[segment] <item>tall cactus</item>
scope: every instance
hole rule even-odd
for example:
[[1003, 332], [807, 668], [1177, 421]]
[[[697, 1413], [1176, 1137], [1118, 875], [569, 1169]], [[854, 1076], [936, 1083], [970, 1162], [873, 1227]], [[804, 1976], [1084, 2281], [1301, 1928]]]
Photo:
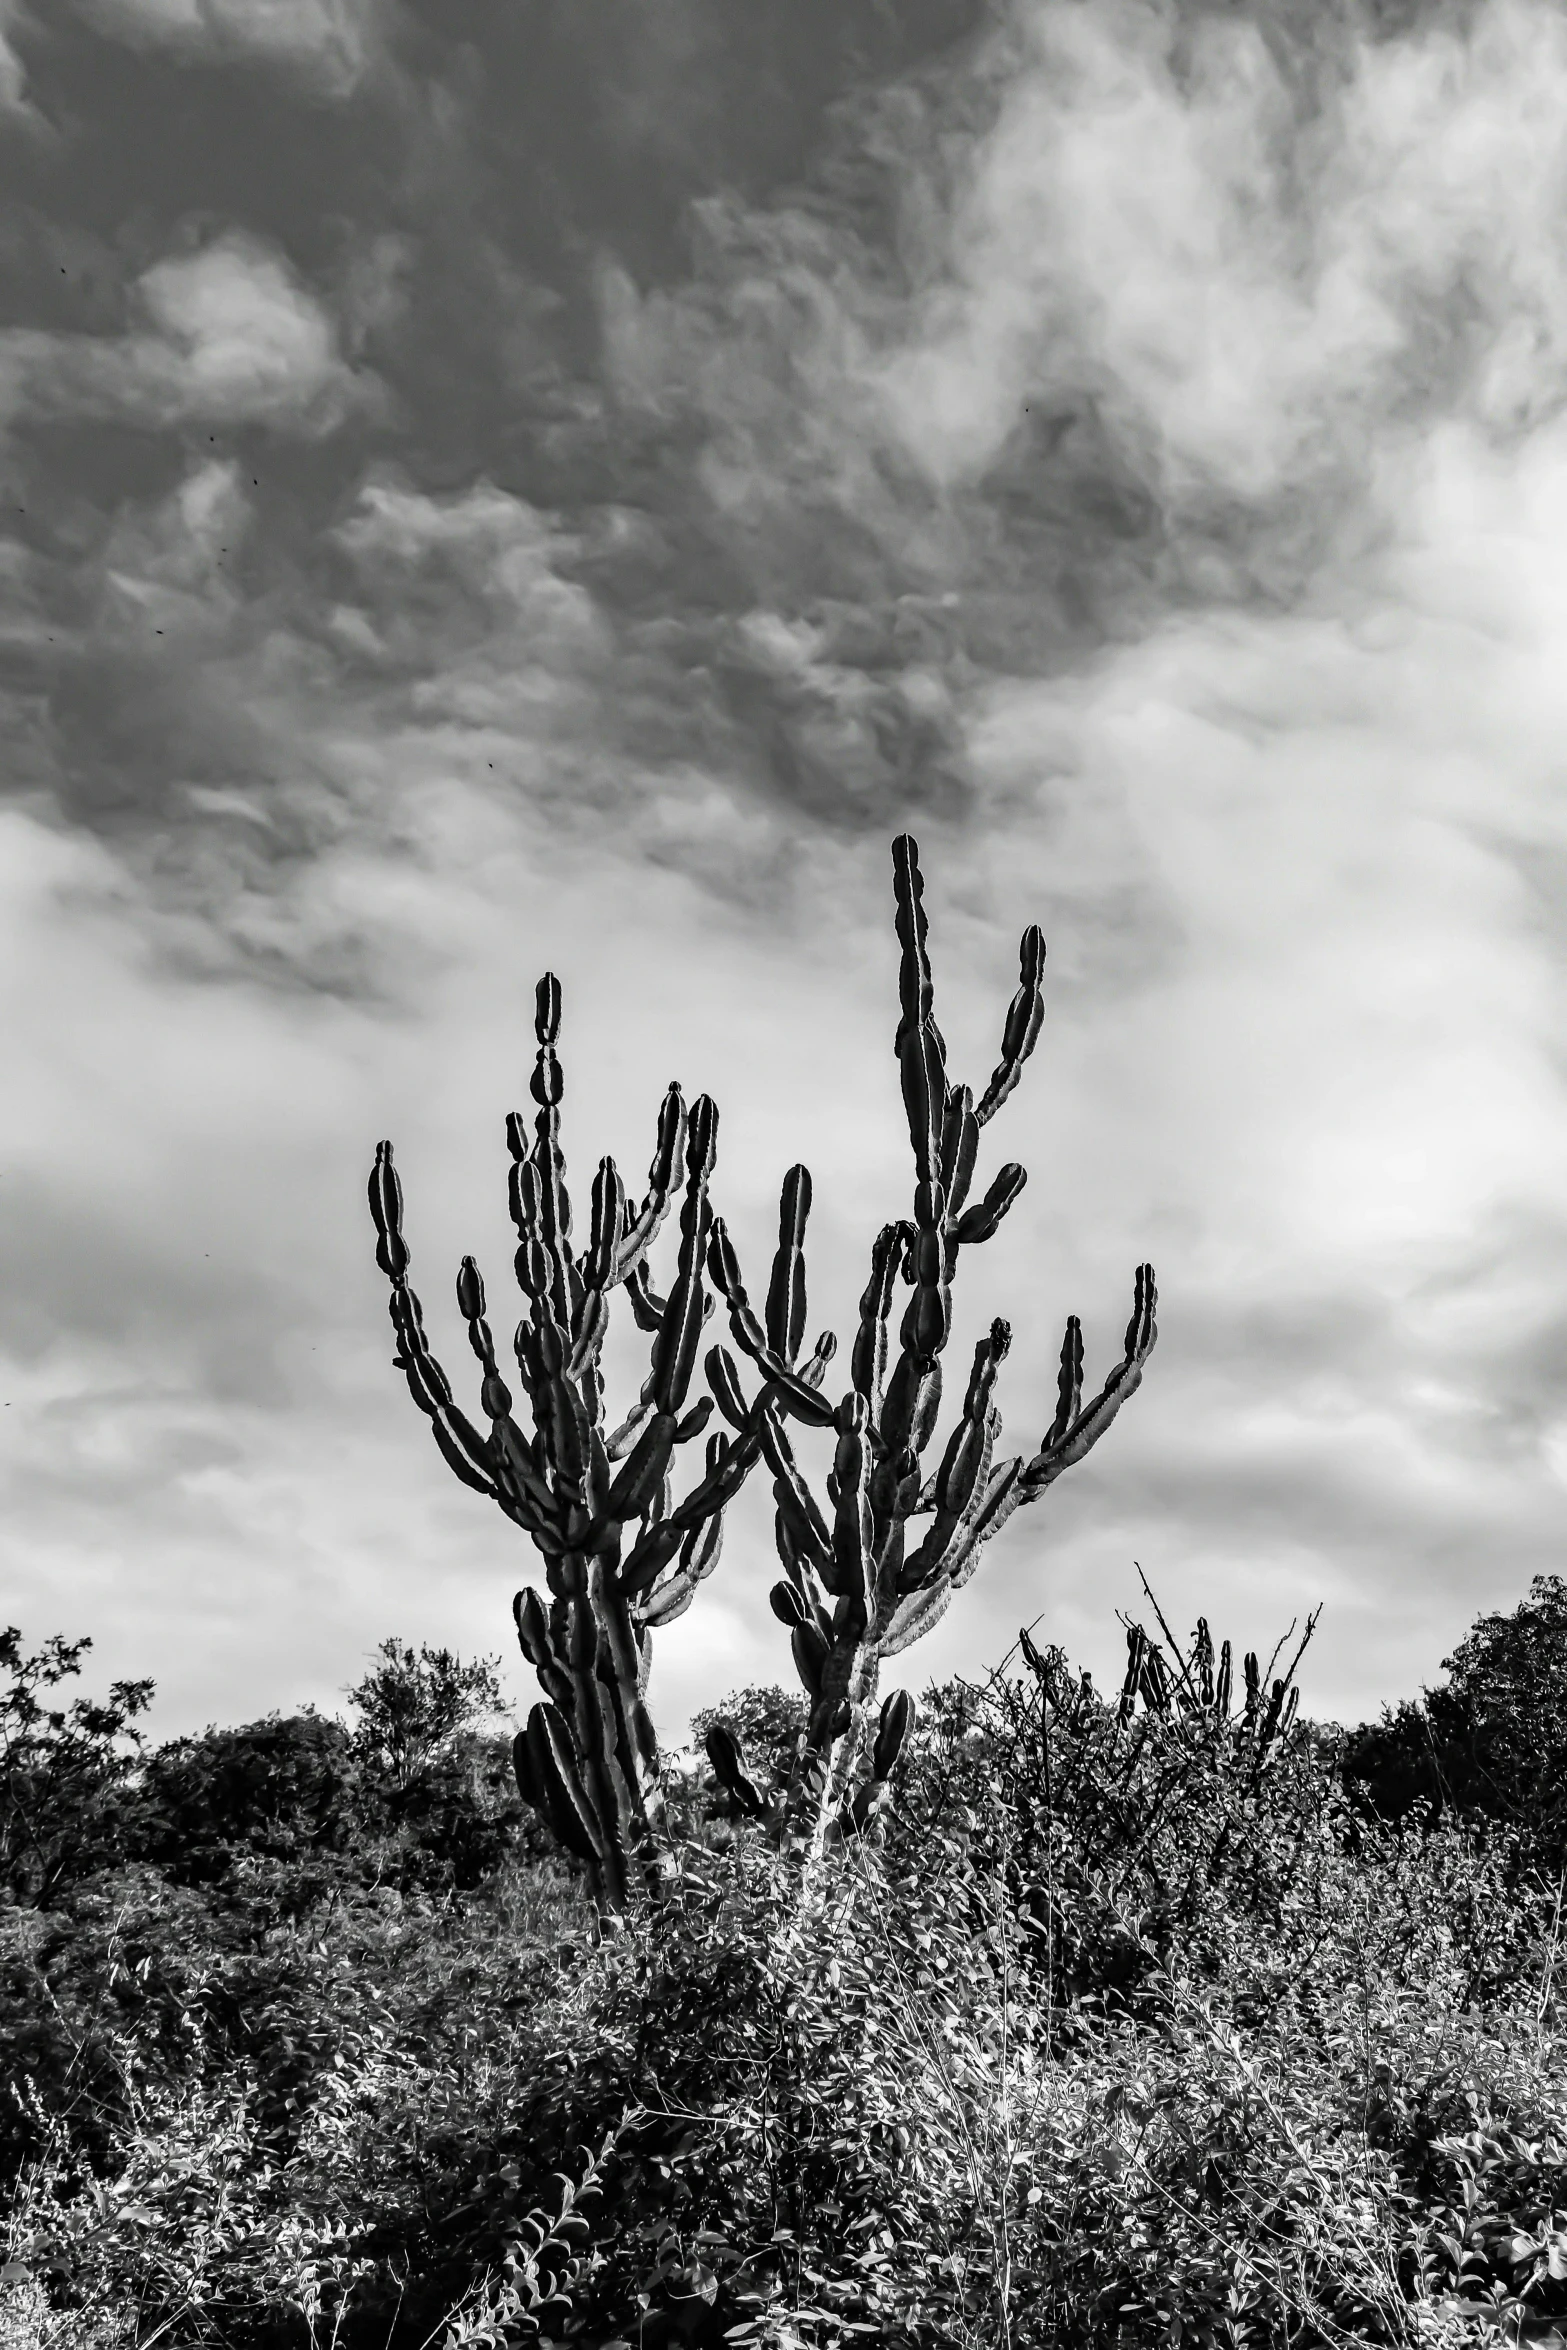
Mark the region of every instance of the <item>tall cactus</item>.
[[[917, 844], [904, 834], [893, 845], [901, 1014], [895, 1042], [916, 1175], [912, 1218], [884, 1226], [875, 1241], [851, 1362], [851, 1388], [835, 1410], [797, 1367], [805, 1310], [803, 1235], [811, 1182], [803, 1165], [784, 1177], [778, 1254], [764, 1320], [753, 1311], [723, 1219], [713, 1218], [707, 1260], [736, 1344], [763, 1375], [762, 1391], [747, 1404], [733, 1357], [720, 1345], [707, 1355], [708, 1376], [722, 1412], [745, 1441], [755, 1432], [773, 1477], [776, 1541], [786, 1576], [771, 1589], [772, 1610], [790, 1629], [795, 1665], [812, 1703], [787, 1797], [794, 1821], [809, 1824], [811, 1868], [831, 1837], [856, 1832], [884, 1798], [854, 1788], [882, 1664], [933, 1627], [977, 1567], [981, 1546], [1091, 1448], [1138, 1385], [1156, 1334], [1154, 1269], [1140, 1265], [1122, 1359], [1092, 1402], [1082, 1404], [1083, 1347], [1077, 1316], [1066, 1323], [1055, 1415], [1037, 1452], [1000, 1462], [994, 1457], [1002, 1423], [993, 1394], [1012, 1331], [998, 1319], [976, 1349], [959, 1413], [933, 1474], [923, 1471], [942, 1401], [942, 1357], [951, 1333], [951, 1289], [961, 1250], [992, 1238], [1026, 1181], [1022, 1166], [1005, 1163], [978, 1201], [969, 1204], [981, 1131], [1013, 1090], [1040, 1031], [1045, 940], [1036, 925], [1023, 933], [1019, 984], [1006, 1016], [999, 1061], [980, 1099], [948, 1077], [945, 1044], [936, 1022]], [[811, 1493], [786, 1432], [788, 1418], [836, 1433], [824, 1508]], [[869, 1785], [884, 1787], [909, 1717], [889, 1700], [881, 1712]], [[911, 1289], [889, 1378], [889, 1325], [896, 1280]], [[726, 1751], [716, 1766], [743, 1807], [742, 1766]]]
[[[499, 1370], [478, 1266], [463, 1258], [456, 1295], [481, 1372], [487, 1435], [463, 1414], [425, 1336], [421, 1304], [409, 1283], [401, 1188], [390, 1141], [379, 1144], [368, 1192], [401, 1368], [446, 1460], [463, 1483], [494, 1500], [543, 1555], [549, 1599], [526, 1587], [513, 1602], [518, 1637], [544, 1692], [513, 1748], [518, 1787], [558, 1840], [585, 1861], [600, 1906], [624, 1908], [636, 1878], [655, 1890], [667, 1871], [668, 1845], [658, 1744], [646, 1701], [653, 1630], [681, 1616], [719, 1557], [726, 1508], [760, 1454], [761, 1411], [740, 1415], [734, 1434], [709, 1437], [703, 1472], [682, 1501], [672, 1497], [674, 1455], [701, 1434], [713, 1410], [710, 1397], [686, 1406], [711, 1299], [703, 1276], [713, 1220], [708, 1188], [716, 1153], [718, 1111], [705, 1095], [686, 1108], [678, 1084], [663, 1100], [646, 1196], [633, 1212], [613, 1158], [602, 1158], [593, 1186], [590, 1241], [576, 1252], [560, 1141], [559, 982], [547, 973], [536, 990], [533, 1140], [519, 1112], [507, 1117], [516, 1277], [530, 1307], [512, 1342], [534, 1429], [530, 1439], [514, 1417], [512, 1391]], [[600, 1364], [611, 1291], [620, 1286], [651, 1343], [651, 1370], [628, 1417], [608, 1429]], [[649, 1287], [646, 1255], [673, 1202], [683, 1164], [677, 1271], [667, 1299]], [[819, 1379], [832, 1349], [823, 1341], [800, 1383]]]

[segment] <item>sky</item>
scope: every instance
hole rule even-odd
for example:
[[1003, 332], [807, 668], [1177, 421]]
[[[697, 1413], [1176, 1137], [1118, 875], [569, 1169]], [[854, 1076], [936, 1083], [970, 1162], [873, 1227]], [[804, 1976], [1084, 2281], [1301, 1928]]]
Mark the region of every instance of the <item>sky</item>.
[[[986, 1674], [1026, 1622], [1112, 1686], [1147, 1575], [1171, 1624], [1262, 1651], [1320, 1604], [1301, 1710], [1351, 1724], [1430, 1684], [1471, 1623], [1559, 1568], [1567, 1481], [1567, 12], [1529, 0], [1455, 8], [1342, 0], [366, 0], [0, 0], [0, 1619], [94, 1641], [88, 1679], [155, 1677], [155, 1736], [341, 1699], [385, 1637], [502, 1655], [510, 1701], [533, 1702], [509, 1607], [540, 1564], [501, 1513], [451, 1479], [397, 1373], [364, 1189], [377, 1139], [394, 1139], [429, 1328], [471, 1410], [453, 1276], [472, 1250], [511, 1323], [504, 1115], [526, 1101], [534, 981], [562, 980], [565, 1141], [580, 1197], [606, 1149], [638, 1184], [668, 1081], [720, 1105], [716, 1200], [762, 1288], [785, 1168], [812, 1169], [811, 1324], [848, 1339], [875, 1228], [907, 1210], [889, 844], [906, 827], [921, 843], [941, 1020], [957, 1072], [984, 1084], [1030, 920], [1048, 939], [1044, 1034], [980, 1161], [1022, 1160], [1031, 1181], [997, 1239], [963, 1260], [952, 1361], [1004, 1310], [1016, 1332], [999, 1393], [1010, 1442], [1030, 1452], [1050, 1420], [1063, 1319], [1081, 1314], [1092, 1383], [1118, 1359], [1139, 1261], [1157, 1266], [1160, 1336], [1142, 1387], [1092, 1456], [1011, 1521], [935, 1633], [895, 1662], [887, 1686]], [[650, 1701], [666, 1738], [730, 1688], [794, 1678], [771, 1583], [771, 1499], [753, 1479], [697, 1604], [657, 1638]], [[612, 1399], [635, 1393], [639, 1340], [611, 1338]]]

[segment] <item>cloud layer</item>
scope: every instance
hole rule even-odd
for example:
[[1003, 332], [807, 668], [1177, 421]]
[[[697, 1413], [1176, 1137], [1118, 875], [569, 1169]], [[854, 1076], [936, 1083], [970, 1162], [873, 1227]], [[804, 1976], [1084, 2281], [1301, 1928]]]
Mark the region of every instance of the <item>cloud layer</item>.
[[[1350, 1720], [1429, 1681], [1470, 1621], [1552, 1567], [1567, 1470], [1560, 641], [1567, 472], [1567, 35], [1555, 10], [1508, 0], [1455, 12], [1124, 4], [801, 8], [541, 9], [85, 0], [0, 24], [13, 198], [0, 239], [6, 805], [0, 813], [7, 1131], [0, 1171], [8, 1615], [96, 1638], [104, 1670], [156, 1674], [166, 1729], [334, 1694], [386, 1633], [506, 1648], [507, 1602], [531, 1564], [444, 1471], [393, 1376], [361, 1192], [373, 1141], [395, 1135], [431, 1320], [464, 1249], [503, 1269], [502, 1118], [524, 1089], [530, 985], [549, 966], [567, 986], [568, 1142], [639, 1167], [667, 1078], [718, 1094], [725, 1213], [759, 1261], [783, 1167], [804, 1156], [817, 1179], [813, 1311], [845, 1332], [874, 1226], [903, 1204], [887, 842], [910, 825], [926, 855], [945, 1028], [966, 1068], [987, 1070], [1025, 921], [1049, 938], [1047, 1034], [997, 1141], [1032, 1183], [959, 1304], [964, 1331], [1005, 1309], [1019, 1329], [1002, 1404], [1019, 1443], [1045, 1423], [1062, 1318], [1083, 1312], [1093, 1371], [1115, 1358], [1138, 1259], [1159, 1265], [1162, 1336], [1142, 1393], [1093, 1459], [1013, 1525], [904, 1679], [985, 1669], [1029, 1619], [1108, 1680], [1146, 1570], [1172, 1620], [1263, 1648], [1323, 1599], [1304, 1703]], [[771, 1538], [761, 1493], [742, 1500], [719, 1576], [660, 1650], [654, 1694], [671, 1733], [719, 1686], [790, 1675], [764, 1602]]]

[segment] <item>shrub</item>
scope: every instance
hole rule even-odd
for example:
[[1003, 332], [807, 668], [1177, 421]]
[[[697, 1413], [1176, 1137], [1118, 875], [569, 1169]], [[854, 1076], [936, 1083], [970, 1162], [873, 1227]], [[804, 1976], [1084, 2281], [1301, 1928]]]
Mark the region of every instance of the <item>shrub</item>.
[[293, 1860], [308, 1852], [341, 1853], [348, 1847], [359, 1810], [359, 1771], [350, 1736], [342, 1724], [308, 1709], [289, 1718], [275, 1714], [241, 1727], [175, 1739], [156, 1750], [146, 1761], [138, 1791], [135, 1853], [157, 1865], [174, 1883], [206, 1884], [228, 1874], [243, 1856]]
[[[1312, 2350], [1516, 2339], [1560, 2348], [1567, 2321], [1567, 2056], [1554, 1989], [1560, 1909], [1517, 1863], [1513, 1830], [1480, 1815], [1388, 1822], [1349, 1798], [1332, 1727], [1295, 1722], [1266, 1759], [1194, 1718], [1113, 1708], [1065, 1677], [1058, 1652], [1044, 1681], [949, 1682], [925, 1696], [883, 1831], [828, 1854], [815, 1906], [801, 1909], [797, 1862], [748, 1819], [676, 1834], [665, 1900], [604, 1917], [579, 1870], [534, 1868], [509, 1848], [464, 1891], [456, 1864], [420, 1883], [411, 1856], [453, 1845], [441, 1774], [500, 1770], [502, 1741], [460, 1732], [427, 1769], [428, 1817], [409, 1809], [348, 1854], [245, 1846], [222, 1874], [179, 1885], [148, 1863], [65, 1890], [53, 1911], [12, 1909], [0, 1941], [0, 2051], [15, 2188], [0, 2306], [30, 2294], [27, 2343], [210, 2345], [242, 2350], [513, 2350], [514, 2344], [840, 2346], [856, 2333], [903, 2350], [956, 2346]], [[752, 1690], [725, 1709], [764, 1744], [773, 1696]]]
[[1522, 1862], [1553, 1877], [1567, 1865], [1567, 1740], [1561, 1736], [1561, 1690], [1567, 1674], [1567, 1584], [1560, 1576], [1536, 1576], [1527, 1599], [1510, 1613], [1482, 1616], [1443, 1665], [1448, 1684], [1383, 1712], [1381, 1723], [1361, 1726], [1345, 1740], [1344, 1775], [1370, 1810], [1395, 1819], [1422, 1802], [1434, 1818], [1446, 1806], [1518, 1830]]
[[0, 1890], [14, 1902], [45, 1906], [63, 1889], [86, 1878], [124, 1854], [122, 1794], [142, 1741], [133, 1721], [152, 1701], [153, 1681], [115, 1681], [105, 1702], [76, 1697], [65, 1709], [41, 1704], [39, 1694], [80, 1673], [82, 1656], [93, 1644], [86, 1637], [69, 1644], [56, 1633], [31, 1655], [24, 1655], [17, 1626], [0, 1631]]
[[422, 1646], [417, 1652], [391, 1637], [376, 1650], [377, 1664], [346, 1693], [359, 1718], [354, 1732], [353, 1747], [367, 1773], [400, 1794], [415, 1786], [460, 1735], [503, 1710], [496, 1655], [465, 1664], [453, 1651]]

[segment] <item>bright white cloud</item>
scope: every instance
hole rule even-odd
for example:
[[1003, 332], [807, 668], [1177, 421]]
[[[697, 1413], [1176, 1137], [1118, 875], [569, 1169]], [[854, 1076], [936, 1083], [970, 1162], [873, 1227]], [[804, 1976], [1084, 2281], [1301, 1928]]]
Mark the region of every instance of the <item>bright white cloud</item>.
[[1068, 388], [1094, 392], [1114, 430], [1178, 500], [1210, 491], [1265, 498], [1342, 459], [1357, 460], [1407, 397], [1443, 388], [1489, 425], [1511, 430], [1549, 413], [1567, 388], [1567, 131], [1558, 101], [1567, 75], [1567, 31], [1557, 13], [1522, 0], [1494, 0], [1463, 35], [1437, 21], [1380, 44], [1352, 37], [1321, 71], [1321, 112], [1305, 127], [1258, 25], [1208, 16], [1193, 26], [1141, 0], [1087, 10], [1053, 3], [1024, 11], [1017, 69], [949, 231], [944, 274], [927, 292], [918, 331], [885, 361], [877, 378], [909, 444], [942, 480], [980, 474], [1028, 401]]
[[279, 256], [248, 236], [232, 232], [191, 253], [171, 256], [150, 267], [135, 289], [145, 326], [120, 338], [17, 328], [0, 331], [0, 406], [14, 414], [107, 417], [163, 426], [186, 420], [234, 425], [260, 422], [311, 438], [333, 430], [349, 410], [379, 398], [374, 379], [354, 372], [342, 361], [332, 320]]

